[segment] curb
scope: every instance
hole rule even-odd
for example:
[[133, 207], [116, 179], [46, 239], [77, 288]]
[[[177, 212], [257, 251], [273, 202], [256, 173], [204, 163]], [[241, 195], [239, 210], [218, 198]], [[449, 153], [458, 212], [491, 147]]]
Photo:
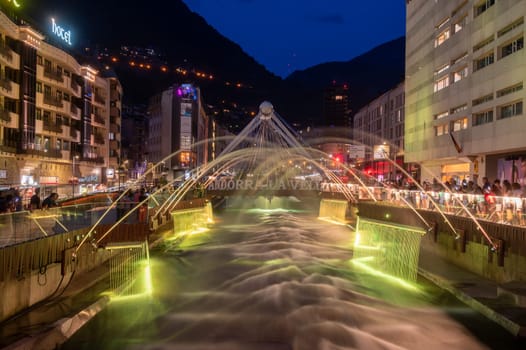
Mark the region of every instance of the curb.
[[419, 267], [418, 273], [438, 286], [454, 295], [458, 299], [473, 309], [479, 312], [504, 328], [513, 335], [518, 336], [524, 334], [526, 330], [520, 325], [485, 305], [469, 295], [455, 288], [450, 282], [443, 278]]

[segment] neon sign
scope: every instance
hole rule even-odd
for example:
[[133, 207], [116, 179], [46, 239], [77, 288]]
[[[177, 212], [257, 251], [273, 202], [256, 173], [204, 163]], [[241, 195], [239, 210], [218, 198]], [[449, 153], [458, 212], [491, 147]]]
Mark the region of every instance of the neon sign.
[[52, 24], [52, 31], [57, 37], [61, 39], [69, 45], [72, 45], [71, 40], [71, 32], [70, 30], [66, 31], [64, 28], [59, 25], [57, 25], [54, 18], [51, 18]]

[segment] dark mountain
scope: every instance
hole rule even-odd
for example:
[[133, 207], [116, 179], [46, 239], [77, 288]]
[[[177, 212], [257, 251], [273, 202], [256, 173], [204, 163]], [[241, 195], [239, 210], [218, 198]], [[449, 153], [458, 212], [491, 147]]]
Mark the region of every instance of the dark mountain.
[[295, 72], [285, 79], [282, 88], [283, 96], [289, 99], [289, 103], [280, 101], [284, 107], [281, 114], [290, 115], [294, 122], [310, 121], [312, 123], [323, 125], [323, 120], [320, 120], [322, 104], [323, 89], [333, 83], [341, 84], [345, 83], [349, 86], [350, 106], [352, 112], [356, 112], [372, 100], [404, 80], [405, 62], [405, 36], [381, 45], [365, 53], [346, 62], [333, 62], [320, 64], [304, 70]]
[[[323, 125], [321, 118], [322, 90], [334, 82], [348, 84], [352, 111], [356, 111], [368, 102], [402, 81], [404, 73], [405, 38], [393, 40], [347, 62], [333, 62], [321, 64], [292, 74], [284, 80], [271, 73], [242, 50], [239, 46], [216, 31], [200, 16], [192, 11], [180, 0], [163, 1], [153, 4], [136, 4], [128, 0], [92, 1], [69, 0], [66, 5], [63, 0], [48, 0], [44, 2], [30, 2], [26, 4], [24, 15], [29, 15], [44, 34], [49, 35], [49, 19], [56, 15], [64, 26], [71, 29], [78, 54], [85, 54], [84, 47], [91, 47], [94, 55], [106, 49], [113, 53], [119, 52], [120, 46], [154, 47], [163, 53], [163, 58], [170, 69], [170, 73], [162, 73], [159, 69], [143, 70], [130, 67], [129, 60], [120, 60], [117, 64], [107, 61], [102, 63], [111, 65], [123, 84], [125, 101], [129, 103], [145, 103], [149, 97], [175, 83], [190, 82], [200, 86], [206, 103], [217, 106], [226, 103], [246, 111], [255, 111], [263, 100], [271, 101], [279, 113], [290, 122], [296, 122]], [[214, 79], [199, 79], [192, 75], [182, 76], [174, 73], [173, 67], [181, 67], [191, 72], [203, 71], [213, 75]], [[243, 83], [241, 88], [235, 87], [238, 82]]]
[[[192, 11], [180, 0], [162, 1], [158, 3], [135, 3], [128, 0], [94, 1], [90, 2], [75, 0], [69, 0], [66, 5], [63, 0], [48, 0], [43, 4], [38, 2], [30, 3], [26, 6], [26, 12], [46, 35], [49, 31], [50, 18], [58, 13], [64, 26], [72, 30], [75, 46], [79, 51], [85, 47], [109, 48], [113, 52], [118, 51], [121, 45], [144, 47], [155, 47], [161, 49], [171, 67], [183, 67], [213, 74], [216, 82], [241, 82], [248, 86], [267, 89], [281, 82], [281, 78], [273, 74], [247, 54], [236, 44], [223, 36], [212, 27], [200, 16]], [[171, 80], [167, 74], [139, 73], [135, 83], [129, 73], [117, 66], [116, 70], [132, 100], [148, 97], [154, 85], [159, 84], [157, 90], [165, 88], [167, 82]]]

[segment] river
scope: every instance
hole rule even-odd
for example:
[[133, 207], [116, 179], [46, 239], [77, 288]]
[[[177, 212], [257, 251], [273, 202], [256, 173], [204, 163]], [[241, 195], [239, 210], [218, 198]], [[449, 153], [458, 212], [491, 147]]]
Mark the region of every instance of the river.
[[425, 280], [419, 279], [416, 284], [405, 285], [371, 274], [352, 263], [352, 245], [349, 227], [323, 222], [306, 213], [281, 210], [230, 210], [216, 217], [216, 223], [207, 231], [187, 236], [184, 241], [166, 241], [151, 251], [152, 295], [119, 299], [113, 301], [65, 344], [61, 349], [212, 349], [216, 350], [345, 349], [519, 349], [513, 337], [493, 323]]

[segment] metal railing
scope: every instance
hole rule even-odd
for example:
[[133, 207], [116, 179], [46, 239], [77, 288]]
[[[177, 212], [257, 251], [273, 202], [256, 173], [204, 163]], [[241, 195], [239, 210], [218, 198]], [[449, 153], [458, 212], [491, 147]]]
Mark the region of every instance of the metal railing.
[[[38, 209], [4, 213], [0, 214], [0, 227], [2, 227], [0, 238], [0, 247], [8, 246], [57, 234], [61, 234], [72, 231], [93, 226], [101, 217], [106, 211], [111, 203], [111, 199], [109, 197], [107, 202], [100, 202], [74, 205], [59, 207], [48, 209]], [[99, 224], [111, 224], [115, 223], [121, 214], [115, 205], [102, 220]], [[138, 223], [138, 215], [136, 214], [127, 217], [125, 223]], [[129, 202], [129, 207], [123, 209], [130, 210], [135, 203]]]
[[8, 62], [12, 62], [13, 60], [13, 51], [5, 44], [4, 40], [0, 40], [0, 55], [4, 57]]
[[12, 121], [11, 120], [10, 111], [1, 106], [0, 107], [0, 120], [8, 123]]
[[44, 67], [44, 70], [43, 75], [47, 78], [60, 82], [64, 82], [63, 73], [56, 70], [48, 67]]
[[43, 125], [43, 130], [52, 132], [61, 133], [63, 132], [63, 129], [61, 124], [56, 124], [49, 122], [44, 122]]
[[371, 199], [371, 193], [375, 200], [386, 202], [398, 206], [411, 207], [422, 210], [442, 211], [443, 213], [465, 217], [474, 217], [481, 220], [486, 220], [496, 223], [520, 226], [526, 226], [526, 198], [514, 196], [498, 196], [481, 193], [467, 193], [448, 191], [426, 191], [381, 187], [365, 187], [354, 184], [344, 184], [346, 185], [326, 186], [329, 192], [341, 192], [340, 186], [347, 186], [354, 194], [358, 199]]
[[59, 97], [47, 94], [44, 94], [43, 100], [46, 104], [62, 108], [63, 107], [63, 103], [62, 98], [59, 98]]
[[4, 76], [2, 77], [0, 77], [0, 87], [1, 87], [6, 90], [10, 92], [11, 92], [12, 88], [12, 85], [11, 80]]

